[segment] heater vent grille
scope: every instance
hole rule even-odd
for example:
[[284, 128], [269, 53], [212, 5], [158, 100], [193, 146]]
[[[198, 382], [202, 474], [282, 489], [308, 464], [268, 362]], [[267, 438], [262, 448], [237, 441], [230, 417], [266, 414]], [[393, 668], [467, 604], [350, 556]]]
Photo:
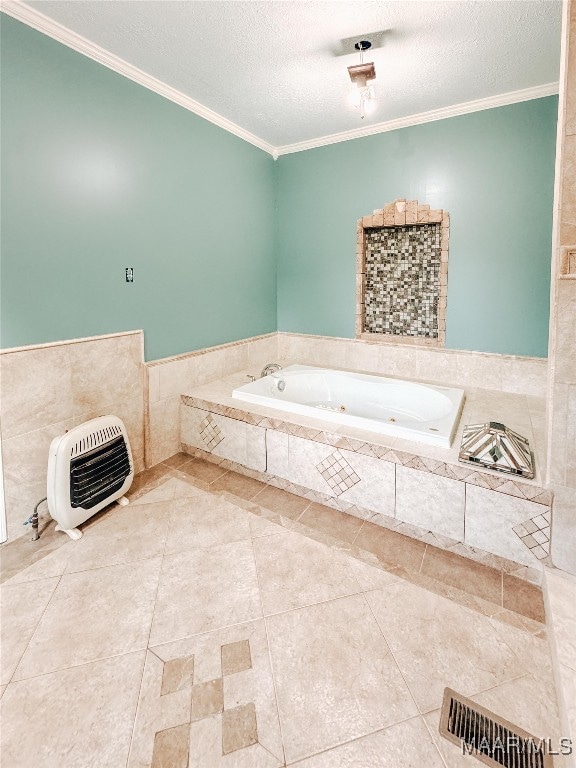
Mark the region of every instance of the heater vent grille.
[[110, 425], [89, 433], [76, 442], [72, 448], [71, 455], [71, 459], [84, 454], [92, 449], [102, 445], [116, 437], [122, 434], [122, 429], [117, 425]]
[[90, 509], [120, 488], [131, 471], [131, 465], [124, 436], [120, 436], [105, 444], [71, 460], [70, 467], [70, 503], [73, 508], [80, 507]]

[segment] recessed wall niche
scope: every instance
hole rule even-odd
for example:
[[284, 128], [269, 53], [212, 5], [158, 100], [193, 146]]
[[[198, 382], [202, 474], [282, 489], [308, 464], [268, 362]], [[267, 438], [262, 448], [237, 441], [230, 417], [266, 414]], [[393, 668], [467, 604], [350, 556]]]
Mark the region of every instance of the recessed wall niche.
[[442, 210], [430, 210], [430, 205], [399, 199], [357, 221], [357, 284], [356, 337], [364, 339], [433, 346], [444, 346], [447, 294], [449, 214]]

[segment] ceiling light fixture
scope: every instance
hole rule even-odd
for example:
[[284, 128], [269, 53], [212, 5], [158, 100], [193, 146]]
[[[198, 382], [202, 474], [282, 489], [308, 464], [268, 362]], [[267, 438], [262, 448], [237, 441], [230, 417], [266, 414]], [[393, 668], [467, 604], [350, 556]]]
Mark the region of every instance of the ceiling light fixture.
[[348, 67], [350, 78], [354, 86], [351, 92], [351, 101], [354, 106], [360, 110], [360, 116], [363, 120], [365, 115], [373, 112], [376, 106], [376, 98], [373, 86], [368, 84], [369, 81], [373, 81], [376, 77], [374, 62], [364, 63], [364, 51], [368, 50], [372, 45], [370, 41], [362, 40], [355, 44], [354, 48], [360, 52], [360, 64]]

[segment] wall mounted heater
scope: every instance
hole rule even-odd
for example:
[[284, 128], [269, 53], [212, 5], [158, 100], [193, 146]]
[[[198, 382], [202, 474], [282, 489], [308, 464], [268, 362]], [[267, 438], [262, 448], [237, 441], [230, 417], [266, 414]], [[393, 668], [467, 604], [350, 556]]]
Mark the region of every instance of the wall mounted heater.
[[82, 534], [76, 527], [116, 499], [121, 504], [128, 504], [128, 499], [122, 498], [131, 486], [134, 475], [132, 459], [127, 431], [122, 421], [114, 416], [103, 416], [83, 423], [52, 441], [49, 452], [47, 484], [47, 499], [50, 515], [57, 523], [56, 529], [64, 532], [74, 539], [80, 538]]

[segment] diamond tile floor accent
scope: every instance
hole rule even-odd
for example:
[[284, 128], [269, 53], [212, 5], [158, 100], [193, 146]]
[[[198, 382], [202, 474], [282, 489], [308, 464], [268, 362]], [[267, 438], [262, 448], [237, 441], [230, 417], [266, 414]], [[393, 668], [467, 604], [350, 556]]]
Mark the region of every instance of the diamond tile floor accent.
[[[85, 528], [85, 539], [66, 542], [15, 573], [2, 585], [3, 677], [0, 755], [9, 768], [88, 768], [274, 768], [297, 765], [303, 768], [390, 768], [467, 766], [456, 747], [438, 738], [436, 731], [444, 684], [451, 686], [529, 731], [555, 739], [560, 732], [549, 650], [541, 617], [541, 592], [528, 582], [411, 539], [394, 532], [357, 519], [354, 527], [343, 526], [342, 513], [230, 474], [230, 483], [203, 462], [181, 456], [137, 479], [128, 512], [114, 505]], [[174, 545], [185, 521], [190, 530], [181, 549]], [[145, 528], [143, 535], [133, 536], [139, 513]], [[532, 523], [543, 532], [545, 520]]]

